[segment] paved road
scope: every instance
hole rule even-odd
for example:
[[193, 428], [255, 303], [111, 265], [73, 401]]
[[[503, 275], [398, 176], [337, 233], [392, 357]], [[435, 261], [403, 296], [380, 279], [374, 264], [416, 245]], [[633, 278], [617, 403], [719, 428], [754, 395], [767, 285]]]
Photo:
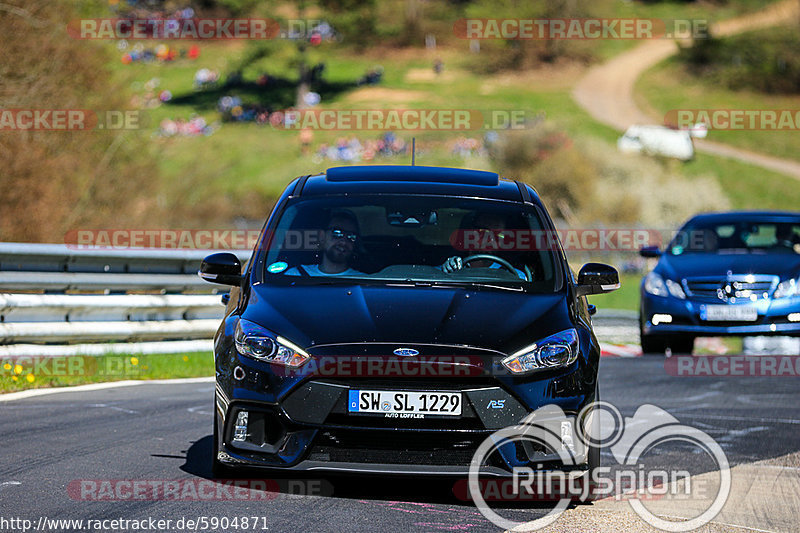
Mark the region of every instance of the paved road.
[[[573, 98], [596, 119], [624, 132], [632, 124], [663, 123], [663, 118], [654, 117], [638, 108], [634, 98], [634, 87], [637, 79], [648, 69], [678, 52], [676, 41], [664, 40], [649, 41], [602, 64], [591, 68], [573, 89]], [[717, 36], [732, 35], [744, 31], [773, 26], [787, 20], [796, 20], [800, 11], [800, 4], [795, 0], [788, 0], [771, 5], [760, 12], [721, 22], [711, 27], [711, 34]], [[695, 148], [699, 151], [747, 162], [800, 179], [800, 162], [753, 152], [706, 140], [695, 140]]]
[[[73, 491], [76, 480], [202, 480], [209, 477], [212, 383], [148, 384], [91, 391], [62, 393], [0, 403], [0, 518], [19, 517], [37, 522], [40, 516], [65, 519], [171, 519], [207, 517], [261, 516], [269, 532], [299, 531], [499, 531], [470, 505], [452, 497], [451, 482], [344, 477], [323, 480], [323, 496], [297, 496], [269, 493], [269, 501], [82, 501]], [[744, 476], [734, 477], [734, 490], [746, 491], [737, 501], [747, 501], [748, 508], [734, 502], [721, 514], [723, 525], [711, 527], [708, 531], [737, 531], [736, 524], [760, 531], [797, 531], [800, 462], [795, 454], [800, 448], [800, 391], [794, 378], [679, 378], [666, 375], [661, 358], [642, 357], [633, 359], [603, 358], [601, 368], [601, 392], [603, 399], [616, 405], [625, 416], [632, 416], [638, 407], [649, 402], [665, 409], [682, 422], [702, 429], [719, 441], [735, 468], [746, 468]], [[569, 510], [550, 531], [650, 530], [622, 502], [601, 502]], [[669, 451], [647, 460], [713, 473], [713, 468], [704, 468], [702, 456]], [[531, 520], [543, 513], [537, 509], [509, 509], [508, 518]], [[764, 492], [752, 485], [755, 474], [766, 475]], [[603, 464], [615, 465], [610, 452], [603, 450]], [[287, 490], [288, 479], [280, 479], [279, 484]]]

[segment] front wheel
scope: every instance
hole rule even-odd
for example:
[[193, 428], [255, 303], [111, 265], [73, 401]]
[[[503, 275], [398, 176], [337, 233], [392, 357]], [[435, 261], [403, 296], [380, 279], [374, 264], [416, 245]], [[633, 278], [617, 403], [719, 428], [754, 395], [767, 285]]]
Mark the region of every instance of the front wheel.
[[640, 342], [643, 354], [649, 354], [664, 355], [668, 347], [674, 354], [691, 354], [693, 350], [695, 336], [687, 335], [683, 336], [671, 335], [661, 335], [645, 334], [641, 317], [639, 323], [640, 329]]
[[219, 431], [217, 417], [217, 413], [214, 414], [213, 431], [212, 456], [212, 477], [215, 479], [228, 479], [234, 477], [235, 471], [218, 460], [219, 446], [218, 444], [219, 440]]
[[640, 337], [642, 352], [645, 354], [652, 354], [663, 355], [669, 347], [673, 354], [692, 354], [694, 343], [694, 337], [690, 336], [683, 337], [672, 336], [672, 337], [649, 335], [641, 333]]
[[641, 346], [643, 354], [648, 354], [663, 355], [667, 348], [666, 338], [651, 335], [647, 335], [641, 332], [640, 337]]

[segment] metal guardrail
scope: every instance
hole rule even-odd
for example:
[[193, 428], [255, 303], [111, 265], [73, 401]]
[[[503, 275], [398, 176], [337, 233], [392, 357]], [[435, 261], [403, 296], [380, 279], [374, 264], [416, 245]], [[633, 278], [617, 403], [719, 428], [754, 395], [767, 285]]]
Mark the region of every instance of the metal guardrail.
[[[132, 351], [146, 353], [186, 350], [189, 346], [208, 346], [198, 339], [210, 339], [218, 326], [223, 310], [218, 292], [225, 289], [206, 283], [195, 274], [203, 257], [220, 250], [123, 249], [81, 248], [50, 244], [0, 243], [0, 355], [66, 355], [70, 354]], [[228, 250], [240, 258], [243, 264], [250, 258], [250, 250]], [[161, 341], [126, 344], [131, 341]], [[99, 344], [113, 340], [114, 344]]]

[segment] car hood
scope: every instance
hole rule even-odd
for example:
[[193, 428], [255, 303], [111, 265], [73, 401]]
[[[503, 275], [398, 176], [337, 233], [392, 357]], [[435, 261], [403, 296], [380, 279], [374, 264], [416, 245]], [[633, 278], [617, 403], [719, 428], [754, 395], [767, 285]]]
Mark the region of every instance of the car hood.
[[543, 295], [497, 290], [476, 290], [471, 288], [346, 285], [281, 286], [257, 284], [252, 289], [249, 302], [243, 317], [259, 324], [305, 348], [329, 344], [383, 343], [459, 345], [499, 351], [504, 353], [521, 348], [553, 333], [572, 327], [564, 294]]
[[800, 255], [787, 253], [777, 254], [698, 254], [664, 255], [659, 262], [657, 269], [660, 273], [674, 279], [697, 277], [725, 277], [729, 274], [750, 274], [777, 275], [782, 279], [797, 276], [800, 271]]

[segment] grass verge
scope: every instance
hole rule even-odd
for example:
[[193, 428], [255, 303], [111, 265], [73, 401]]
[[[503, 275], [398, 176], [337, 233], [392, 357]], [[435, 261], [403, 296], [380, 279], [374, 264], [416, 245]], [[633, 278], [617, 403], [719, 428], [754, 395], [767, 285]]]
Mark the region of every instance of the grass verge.
[[39, 357], [10, 357], [0, 360], [0, 393], [12, 392], [30, 389], [72, 386], [93, 383], [129, 380], [145, 380], [214, 376], [214, 363], [212, 355], [206, 352], [197, 353], [159, 354], [111, 354], [96, 356]]
[[608, 294], [592, 296], [589, 297], [589, 302], [597, 306], [601, 313], [605, 309], [609, 309], [631, 310], [638, 311], [639, 307], [639, 285], [643, 275], [637, 274], [630, 274], [620, 273], [620, 289]]

